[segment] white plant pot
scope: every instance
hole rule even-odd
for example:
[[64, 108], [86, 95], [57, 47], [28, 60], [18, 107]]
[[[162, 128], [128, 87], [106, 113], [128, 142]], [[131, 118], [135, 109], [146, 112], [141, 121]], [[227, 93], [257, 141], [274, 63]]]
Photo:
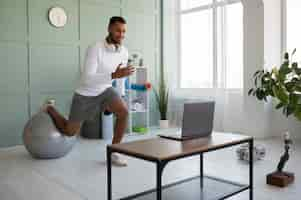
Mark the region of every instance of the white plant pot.
[[169, 120], [160, 120], [159, 123], [161, 129], [165, 129], [169, 127]]

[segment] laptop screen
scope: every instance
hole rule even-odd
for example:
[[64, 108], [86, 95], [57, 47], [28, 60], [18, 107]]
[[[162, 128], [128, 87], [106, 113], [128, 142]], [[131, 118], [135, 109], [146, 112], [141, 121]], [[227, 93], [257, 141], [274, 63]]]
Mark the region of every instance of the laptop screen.
[[184, 106], [183, 120], [182, 127], [182, 135], [185, 136], [207, 136], [211, 133], [213, 128], [214, 112], [215, 102], [200, 102], [196, 103], [185, 103]]

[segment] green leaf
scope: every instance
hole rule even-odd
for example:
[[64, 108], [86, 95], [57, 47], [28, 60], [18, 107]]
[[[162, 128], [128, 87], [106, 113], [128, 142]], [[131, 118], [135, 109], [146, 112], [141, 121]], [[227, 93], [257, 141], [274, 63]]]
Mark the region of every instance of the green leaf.
[[258, 90], [257, 88], [256, 92], [256, 96], [258, 100], [262, 100], [262, 96], [259, 88]]
[[160, 119], [166, 119], [168, 106], [168, 91], [166, 85], [164, 81], [164, 79], [163, 79], [159, 81], [159, 85], [158, 89], [153, 88], [155, 89], [152, 91], [154, 91], [158, 107], [158, 109], [160, 113]]
[[287, 63], [283, 63], [280, 68], [279, 70], [279, 74], [280, 76], [284, 76], [292, 72], [292, 69], [289, 68], [289, 64]]
[[295, 83], [291, 82], [289, 82], [285, 84], [285, 87], [287, 91], [292, 92], [294, 91]]
[[268, 92], [266, 93], [272, 97], [276, 97], [275, 96], [271, 87], [269, 87], [266, 92]]
[[268, 85], [270, 80], [269, 79], [269, 74], [268, 73], [264, 74], [261, 78], [261, 83], [263, 86]]
[[158, 93], [154, 87], [153, 91], [154, 91], [157, 103], [159, 104], [160, 100]]
[[264, 94], [263, 98], [265, 102], [269, 102], [267, 100], [267, 96], [265, 95]]
[[291, 105], [290, 104], [287, 108], [286, 112], [286, 116], [288, 116], [294, 113], [295, 109], [295, 107]]
[[266, 97], [265, 92], [261, 89], [258, 88], [256, 91], [256, 97], [260, 100], [267, 100]]
[[297, 75], [301, 75], [301, 69], [300, 68], [296, 68], [295, 71], [295, 72]]
[[280, 72], [280, 69], [278, 74], [275, 74], [276, 78], [276, 82], [284, 83], [283, 82], [285, 81], [286, 75], [285, 73]]
[[300, 97], [299, 96], [299, 95], [292, 93], [289, 95], [289, 103], [292, 105], [296, 105], [298, 102]]
[[250, 96], [254, 90], [252, 87], [248, 92], [248, 96]]
[[301, 92], [301, 86], [297, 85], [296, 87], [295, 85], [295, 89], [297, 92]]
[[284, 104], [280, 102], [281, 103], [277, 104], [275, 108], [278, 109], [279, 109], [284, 106]]
[[[300, 69], [297, 62], [290, 63], [290, 58], [288, 53], [285, 53], [283, 63], [278, 70], [277, 67], [273, 67], [271, 71], [259, 70], [256, 71], [253, 76], [254, 82], [255, 87], [248, 90], [248, 95], [254, 95], [258, 100], [262, 100], [267, 101], [269, 96], [273, 97], [279, 100], [279, 102], [275, 108], [278, 109], [282, 108], [282, 111], [284, 115], [288, 116], [292, 114], [301, 121], [301, 67]], [[295, 48], [291, 55], [295, 55], [296, 49]]]
[[287, 107], [285, 105], [283, 108], [283, 112], [282, 110], [283, 115], [286, 115], [287, 111]]
[[296, 52], [296, 48], [295, 47], [291, 55], [293, 56]]
[[284, 59], [287, 60], [289, 59], [289, 54], [286, 52], [284, 55]]
[[294, 70], [298, 68], [298, 63], [297, 62], [293, 62], [292, 65], [292, 67]]
[[288, 104], [289, 98], [285, 90], [281, 87], [275, 85], [274, 87], [273, 85], [273, 91], [275, 95], [279, 100], [285, 104]]
[[254, 78], [262, 71], [260, 70], [259, 70], [255, 72], [253, 76]]

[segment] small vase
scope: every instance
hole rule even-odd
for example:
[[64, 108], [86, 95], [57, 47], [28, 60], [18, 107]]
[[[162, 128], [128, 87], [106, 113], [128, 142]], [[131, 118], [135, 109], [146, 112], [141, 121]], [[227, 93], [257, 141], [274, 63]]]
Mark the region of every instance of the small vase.
[[169, 120], [160, 120], [159, 123], [161, 129], [165, 129], [169, 127]]

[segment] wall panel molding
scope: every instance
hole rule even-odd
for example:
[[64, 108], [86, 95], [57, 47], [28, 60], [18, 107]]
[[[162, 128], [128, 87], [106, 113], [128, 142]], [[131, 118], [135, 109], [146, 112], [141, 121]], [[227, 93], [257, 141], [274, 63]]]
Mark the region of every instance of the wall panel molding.
[[[1, 28], [0, 35], [0, 93], [2, 97], [0, 101], [0, 148], [14, 145], [22, 144], [22, 131], [26, 122], [40, 107], [47, 98], [55, 98], [58, 109], [63, 115], [68, 115], [73, 93], [77, 85], [83, 60], [88, 46], [96, 41], [101, 41], [106, 37], [109, 18], [113, 15], [124, 15], [128, 23], [128, 32], [126, 45], [131, 53], [139, 51], [144, 54], [145, 64], [149, 68], [151, 81], [155, 80], [156, 69], [159, 61], [160, 50], [159, 45], [159, 0], [33, 0], [0, 0], [0, 24]], [[49, 8], [56, 5], [64, 7], [68, 15], [68, 21], [66, 27], [57, 29], [51, 26], [48, 21], [47, 14]], [[156, 123], [156, 115], [151, 113], [151, 123]], [[151, 108], [155, 108], [155, 102], [151, 102]]]

